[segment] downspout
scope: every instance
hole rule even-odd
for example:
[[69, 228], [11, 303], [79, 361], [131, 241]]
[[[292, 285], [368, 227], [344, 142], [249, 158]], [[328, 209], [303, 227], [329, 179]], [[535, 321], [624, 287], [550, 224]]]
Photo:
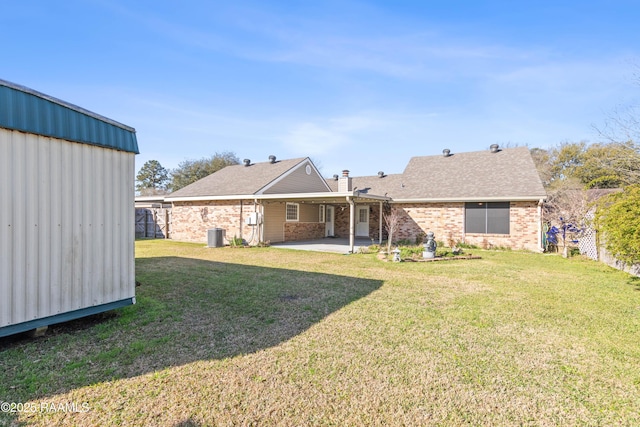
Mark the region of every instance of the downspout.
[[240, 206], [239, 225], [239, 236], [242, 242], [243, 238], [243, 201], [241, 198], [240, 202]]
[[262, 206], [258, 204], [258, 198], [254, 199], [254, 210], [256, 213], [257, 225], [256, 223], [258, 243], [259, 245], [262, 241], [262, 227], [263, 221], [260, 221], [260, 218], [264, 219], [262, 214], [260, 213], [261, 207]]
[[543, 208], [544, 199], [540, 199], [538, 203], [538, 208], [537, 206], [539, 222], [538, 223], [538, 247], [541, 252], [544, 252], [545, 248], [543, 246], [543, 239], [542, 235], [543, 231], [543, 213], [542, 206]]
[[350, 216], [349, 237], [350, 253], [354, 253], [355, 237], [355, 204], [351, 197], [347, 195], [347, 200], [349, 204], [350, 208]]

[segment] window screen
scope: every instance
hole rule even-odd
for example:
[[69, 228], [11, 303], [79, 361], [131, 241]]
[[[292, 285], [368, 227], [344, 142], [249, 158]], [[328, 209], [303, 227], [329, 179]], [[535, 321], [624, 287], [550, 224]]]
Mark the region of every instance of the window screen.
[[478, 203], [465, 203], [465, 233], [495, 234], [510, 234], [510, 216], [509, 212], [510, 202], [480, 202]]

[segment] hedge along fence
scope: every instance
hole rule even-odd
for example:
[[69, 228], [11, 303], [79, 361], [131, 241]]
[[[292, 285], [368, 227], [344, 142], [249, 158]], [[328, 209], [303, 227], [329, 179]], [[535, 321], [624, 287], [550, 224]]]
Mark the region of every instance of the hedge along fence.
[[621, 261], [617, 259], [609, 252], [607, 250], [605, 246], [601, 245], [599, 248], [599, 261], [617, 269], [624, 271], [635, 276], [640, 277], [640, 263], [631, 264]]
[[598, 247], [598, 256], [601, 261], [609, 265], [640, 277], [640, 185], [631, 185], [624, 188], [622, 192], [613, 193], [601, 198], [598, 202], [595, 214], [594, 224], [598, 232], [595, 240]]

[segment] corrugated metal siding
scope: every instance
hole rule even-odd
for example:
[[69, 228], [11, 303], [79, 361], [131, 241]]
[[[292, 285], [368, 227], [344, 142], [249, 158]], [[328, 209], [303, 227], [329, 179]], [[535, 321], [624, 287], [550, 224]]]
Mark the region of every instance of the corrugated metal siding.
[[0, 129], [0, 252], [0, 327], [121, 300], [135, 297], [134, 234], [134, 154], [4, 129]]
[[0, 80], [0, 127], [87, 144], [96, 145], [134, 153], [139, 153], [136, 136], [134, 129], [98, 115], [28, 89]]
[[307, 175], [305, 169], [309, 162], [304, 162], [297, 168], [277, 182], [263, 191], [263, 194], [277, 194], [317, 192], [324, 192], [328, 191], [324, 179], [319, 176], [312, 167], [311, 175]]

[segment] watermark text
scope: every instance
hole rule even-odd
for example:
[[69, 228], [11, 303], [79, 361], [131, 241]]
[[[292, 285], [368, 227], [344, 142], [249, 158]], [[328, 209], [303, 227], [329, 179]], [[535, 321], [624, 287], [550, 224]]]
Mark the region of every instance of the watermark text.
[[63, 402], [65, 403], [44, 401], [38, 402], [8, 402], [0, 401], [0, 412], [5, 413], [56, 413], [60, 412], [65, 413], [82, 413], [90, 411], [90, 406], [88, 402]]

